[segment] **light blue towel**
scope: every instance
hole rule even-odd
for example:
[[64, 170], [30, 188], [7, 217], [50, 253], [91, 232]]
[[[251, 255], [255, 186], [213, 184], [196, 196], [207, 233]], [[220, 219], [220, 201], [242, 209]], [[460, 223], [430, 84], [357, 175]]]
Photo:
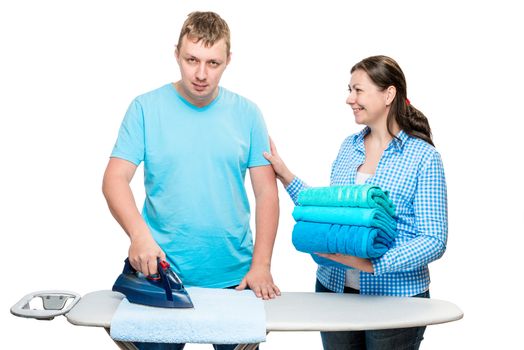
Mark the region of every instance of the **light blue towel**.
[[126, 298], [120, 304], [111, 321], [110, 334], [114, 340], [132, 342], [183, 343], [243, 344], [264, 342], [266, 338], [266, 326], [264, 306], [262, 300], [257, 298], [251, 290], [239, 291], [231, 289], [220, 289], [189, 287], [187, 290], [194, 304], [194, 309], [173, 309], [152, 307], [129, 303]]
[[295, 224], [292, 235], [292, 240], [293, 244], [298, 251], [309, 253], [339, 253], [347, 255], [351, 255], [363, 258], [374, 258], [382, 256], [391, 247], [396, 235], [391, 235], [387, 232], [377, 228], [343, 225], [305, 222], [300, 221]]
[[293, 211], [293, 216], [296, 221], [306, 221], [311, 222], [370, 227], [376, 227], [385, 231], [392, 236], [396, 236], [396, 222], [384, 209], [374, 208], [331, 207], [309, 206], [296, 206]]
[[389, 196], [388, 191], [383, 191], [377, 186], [366, 184], [361, 185], [352, 185], [309, 188], [300, 191], [298, 198], [298, 204], [302, 206], [323, 206], [346, 207], [377, 208], [382, 208], [392, 216], [395, 216], [395, 207]]

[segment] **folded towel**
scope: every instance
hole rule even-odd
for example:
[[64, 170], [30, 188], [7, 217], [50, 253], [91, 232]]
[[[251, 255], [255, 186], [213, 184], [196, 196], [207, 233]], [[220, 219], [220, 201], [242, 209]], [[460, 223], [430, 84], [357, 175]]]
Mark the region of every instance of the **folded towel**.
[[[396, 236], [396, 230], [393, 235], [386, 231], [376, 228], [333, 224], [317, 223], [300, 221], [295, 224], [292, 235], [292, 242], [296, 249], [302, 252], [311, 253], [338, 253], [355, 256], [363, 258], [374, 258], [382, 256], [391, 246]], [[313, 256], [316, 262], [315, 257], [321, 259], [321, 257]]]
[[256, 343], [265, 341], [266, 333], [265, 311], [262, 300], [257, 298], [252, 291], [238, 291], [230, 289], [216, 289], [191, 287], [187, 289], [194, 305], [194, 309], [174, 309], [153, 307], [129, 303], [126, 298], [121, 302], [111, 321], [110, 333], [112, 338], [119, 341], [167, 343], [204, 343], [223, 344]]
[[334, 224], [356, 226], [375, 227], [384, 230], [388, 235], [392, 236], [396, 235], [396, 221], [382, 209], [374, 208], [330, 207], [306, 206], [296, 206], [293, 211], [293, 216], [296, 221], [306, 221], [310, 222]]
[[328, 187], [308, 188], [303, 190], [299, 193], [298, 200], [299, 205], [304, 206], [324, 206], [347, 207], [376, 208], [383, 208], [390, 216], [395, 216], [395, 207], [389, 196], [388, 191], [383, 191], [377, 186], [366, 184], [362, 185], [332, 186]]

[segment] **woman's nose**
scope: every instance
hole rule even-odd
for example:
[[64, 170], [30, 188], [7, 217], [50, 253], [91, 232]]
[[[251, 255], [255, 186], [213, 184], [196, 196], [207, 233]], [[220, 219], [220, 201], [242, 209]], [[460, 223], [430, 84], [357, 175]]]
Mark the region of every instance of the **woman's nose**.
[[354, 103], [355, 103], [355, 96], [354, 92], [350, 92], [346, 100], [346, 102], [348, 105]]

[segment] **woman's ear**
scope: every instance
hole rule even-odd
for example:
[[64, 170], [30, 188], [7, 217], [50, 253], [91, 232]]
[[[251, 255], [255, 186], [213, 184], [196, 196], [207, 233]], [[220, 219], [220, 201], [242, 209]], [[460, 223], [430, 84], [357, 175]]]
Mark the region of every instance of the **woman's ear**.
[[386, 106], [390, 106], [396, 95], [396, 87], [392, 86], [390, 86], [386, 89], [385, 98]]

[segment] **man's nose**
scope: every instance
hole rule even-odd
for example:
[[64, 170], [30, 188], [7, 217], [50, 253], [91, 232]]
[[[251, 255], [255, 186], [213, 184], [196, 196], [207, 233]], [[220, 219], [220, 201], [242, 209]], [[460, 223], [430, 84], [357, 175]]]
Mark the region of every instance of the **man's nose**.
[[196, 78], [201, 81], [206, 80], [207, 76], [207, 71], [206, 67], [205, 62], [201, 62], [197, 67]]

